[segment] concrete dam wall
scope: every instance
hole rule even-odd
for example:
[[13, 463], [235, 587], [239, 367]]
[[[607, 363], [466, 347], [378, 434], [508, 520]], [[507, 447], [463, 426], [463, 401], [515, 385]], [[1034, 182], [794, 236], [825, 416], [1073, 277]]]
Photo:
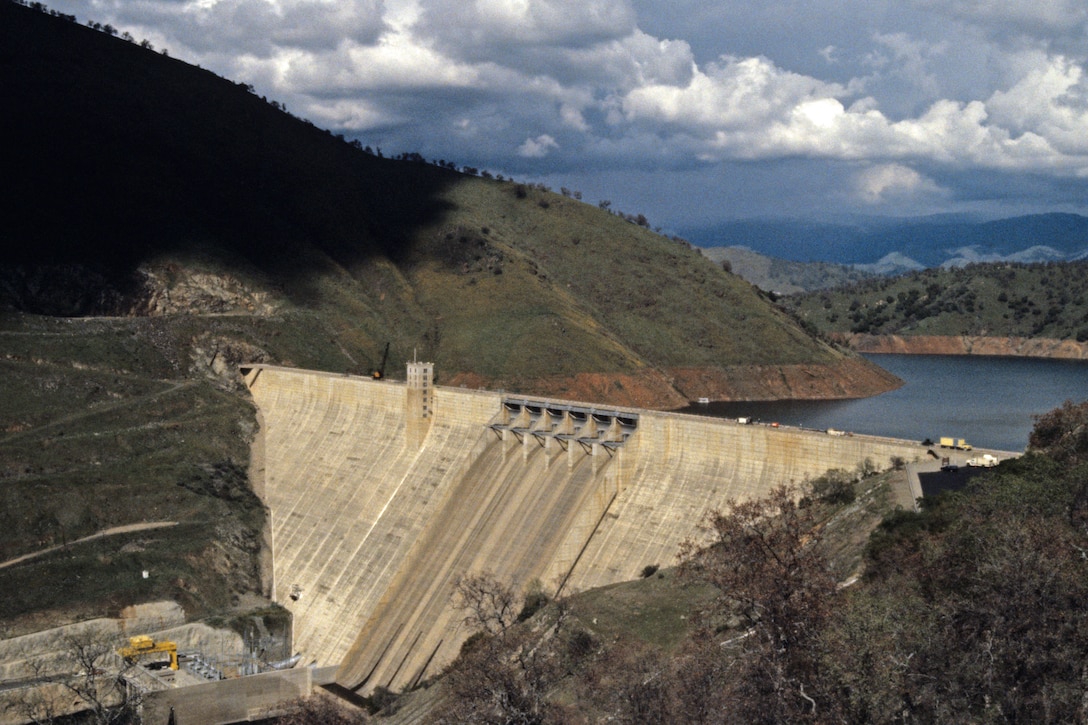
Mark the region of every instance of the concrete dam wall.
[[636, 578], [646, 564], [674, 565], [680, 541], [698, 536], [704, 514], [730, 500], [759, 496], [775, 485], [819, 475], [830, 468], [853, 468], [866, 458], [885, 468], [893, 455], [914, 461], [925, 449], [907, 441], [740, 424], [724, 420], [431, 386], [429, 377], [409, 377], [408, 384], [256, 365], [242, 371], [259, 410], [261, 432], [254, 448], [254, 484], [271, 512], [274, 597], [294, 613], [295, 648], [303, 653], [304, 662], [339, 666], [337, 682], [365, 694], [380, 685], [400, 690], [436, 673], [456, 656], [468, 631], [453, 595], [457, 580], [466, 574], [487, 572], [520, 586], [538, 580], [549, 594], [575, 591]]

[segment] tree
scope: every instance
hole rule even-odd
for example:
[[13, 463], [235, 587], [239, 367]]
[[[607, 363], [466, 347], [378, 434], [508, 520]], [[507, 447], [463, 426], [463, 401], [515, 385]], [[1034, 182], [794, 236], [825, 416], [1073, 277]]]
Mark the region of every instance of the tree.
[[137, 664], [123, 660], [118, 653], [120, 646], [115, 637], [86, 630], [77, 634], [63, 635], [61, 652], [52, 654], [31, 653], [26, 662], [38, 687], [28, 687], [19, 704], [20, 713], [31, 722], [53, 722], [56, 717], [74, 712], [86, 711], [90, 721], [96, 725], [122, 725], [139, 722], [138, 713], [142, 695], [133, 678]]
[[[828, 720], [833, 702], [820, 675], [821, 631], [832, 614], [837, 585], [820, 545], [818, 506], [799, 504], [805, 492], [796, 487], [778, 486], [762, 499], [730, 504], [726, 512], [716, 511], [707, 518], [714, 542], [704, 547], [688, 541], [682, 548], [681, 574], [686, 577], [711, 584], [720, 592], [711, 622], [735, 618], [740, 623], [740, 633], [728, 638], [707, 627], [693, 647], [687, 681], [693, 683], [687, 699], [694, 718], [702, 709], [694, 706], [711, 696], [714, 706], [727, 708], [730, 719], [747, 722], [814, 722]], [[707, 683], [703, 693], [696, 691], [698, 682]]]
[[1034, 451], [1044, 452], [1049, 456], [1064, 463], [1075, 464], [1088, 460], [1088, 401], [1077, 404], [1067, 400], [1062, 406], [1036, 418], [1034, 427], [1029, 439], [1029, 448]]
[[476, 631], [491, 635], [503, 636], [508, 628], [516, 621], [520, 603], [520, 598], [513, 587], [499, 581], [489, 574], [476, 574], [462, 577], [457, 585], [456, 590], [462, 609], [466, 612], [465, 623]]
[[1057, 453], [1057, 459], [1033, 452], [980, 475], [962, 492], [931, 500], [920, 513], [901, 513], [883, 523], [869, 545], [865, 584], [845, 597], [826, 635], [825, 671], [837, 685], [847, 722], [1087, 722], [1085, 684], [1088, 680], [1088, 622], [1083, 613], [1088, 603], [1088, 486], [1069, 436], [1081, 426], [1079, 406], [1068, 405], [1041, 417], [1032, 436], [1033, 446]]
[[568, 611], [563, 602], [552, 608], [547, 617], [538, 622], [525, 622], [516, 627], [522, 599], [512, 586], [500, 582], [487, 573], [463, 578], [457, 585], [457, 595], [466, 613], [465, 623], [476, 628], [477, 634], [465, 642], [458, 660], [453, 664], [445, 680], [450, 693], [437, 712], [436, 722], [505, 725], [511, 723], [534, 725], [563, 721], [563, 707], [550, 701], [548, 696], [565, 673], [561, 648], [557, 647]]

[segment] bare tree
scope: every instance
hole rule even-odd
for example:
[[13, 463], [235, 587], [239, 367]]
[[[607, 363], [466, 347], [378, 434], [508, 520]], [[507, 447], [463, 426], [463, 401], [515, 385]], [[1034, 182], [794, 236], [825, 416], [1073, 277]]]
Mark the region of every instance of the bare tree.
[[466, 612], [465, 622], [476, 627], [478, 633], [468, 640], [445, 680], [449, 694], [436, 716], [436, 722], [507, 725], [513, 723], [529, 725], [564, 721], [563, 708], [549, 700], [548, 696], [565, 673], [560, 650], [556, 645], [568, 612], [566, 606], [560, 603], [550, 609], [544, 621], [529, 621], [515, 627], [522, 599], [513, 587], [496, 581], [491, 575], [466, 576], [458, 584], [458, 596]]
[[516, 620], [519, 609], [521, 598], [513, 586], [501, 582], [488, 573], [467, 575], [459, 580], [456, 589], [461, 608], [466, 612], [465, 623], [477, 631], [492, 635], [502, 635]]
[[48, 653], [28, 652], [24, 663], [30, 675], [15, 706], [29, 722], [54, 722], [58, 716], [86, 711], [89, 721], [98, 725], [120, 725], [139, 722], [138, 712], [143, 693], [132, 681], [136, 663], [125, 661], [118, 653], [121, 643], [114, 636], [90, 630], [62, 635], [60, 649]]
[[[821, 633], [830, 616], [837, 586], [821, 547], [817, 506], [801, 506], [802, 491], [794, 487], [778, 486], [765, 498], [731, 505], [726, 512], [716, 511], [707, 519], [715, 540], [705, 548], [690, 542], [684, 544], [681, 571], [686, 576], [713, 584], [720, 593], [715, 614], [720, 620], [731, 616], [740, 619], [741, 631], [729, 638], [709, 628], [702, 637], [714, 639], [713, 647], [696, 646], [690, 654], [692, 666], [707, 674], [731, 670], [729, 677], [713, 676], [712, 681], [730, 690], [726, 705], [735, 717], [747, 722], [799, 722], [828, 720], [828, 703], [820, 675]], [[694, 670], [683, 679], [690, 683], [700, 681]]]

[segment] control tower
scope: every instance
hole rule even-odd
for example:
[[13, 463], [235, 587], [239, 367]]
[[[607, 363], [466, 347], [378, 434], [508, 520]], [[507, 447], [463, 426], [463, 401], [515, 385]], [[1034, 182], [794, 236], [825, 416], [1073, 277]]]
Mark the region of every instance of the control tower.
[[429, 430], [434, 411], [433, 406], [434, 401], [433, 382], [434, 364], [430, 362], [419, 362], [414, 360], [407, 363], [406, 396], [406, 446], [417, 448], [421, 446]]

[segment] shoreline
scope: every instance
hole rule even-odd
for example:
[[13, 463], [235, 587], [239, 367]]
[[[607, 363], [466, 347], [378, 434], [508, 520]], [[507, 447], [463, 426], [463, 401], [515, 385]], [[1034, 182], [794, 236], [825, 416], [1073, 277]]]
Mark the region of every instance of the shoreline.
[[1001, 337], [965, 335], [957, 336], [917, 335], [877, 335], [858, 333], [830, 333], [829, 338], [857, 353], [925, 355], [975, 355], [1080, 360], [1088, 360], [1088, 343], [1047, 338]]

